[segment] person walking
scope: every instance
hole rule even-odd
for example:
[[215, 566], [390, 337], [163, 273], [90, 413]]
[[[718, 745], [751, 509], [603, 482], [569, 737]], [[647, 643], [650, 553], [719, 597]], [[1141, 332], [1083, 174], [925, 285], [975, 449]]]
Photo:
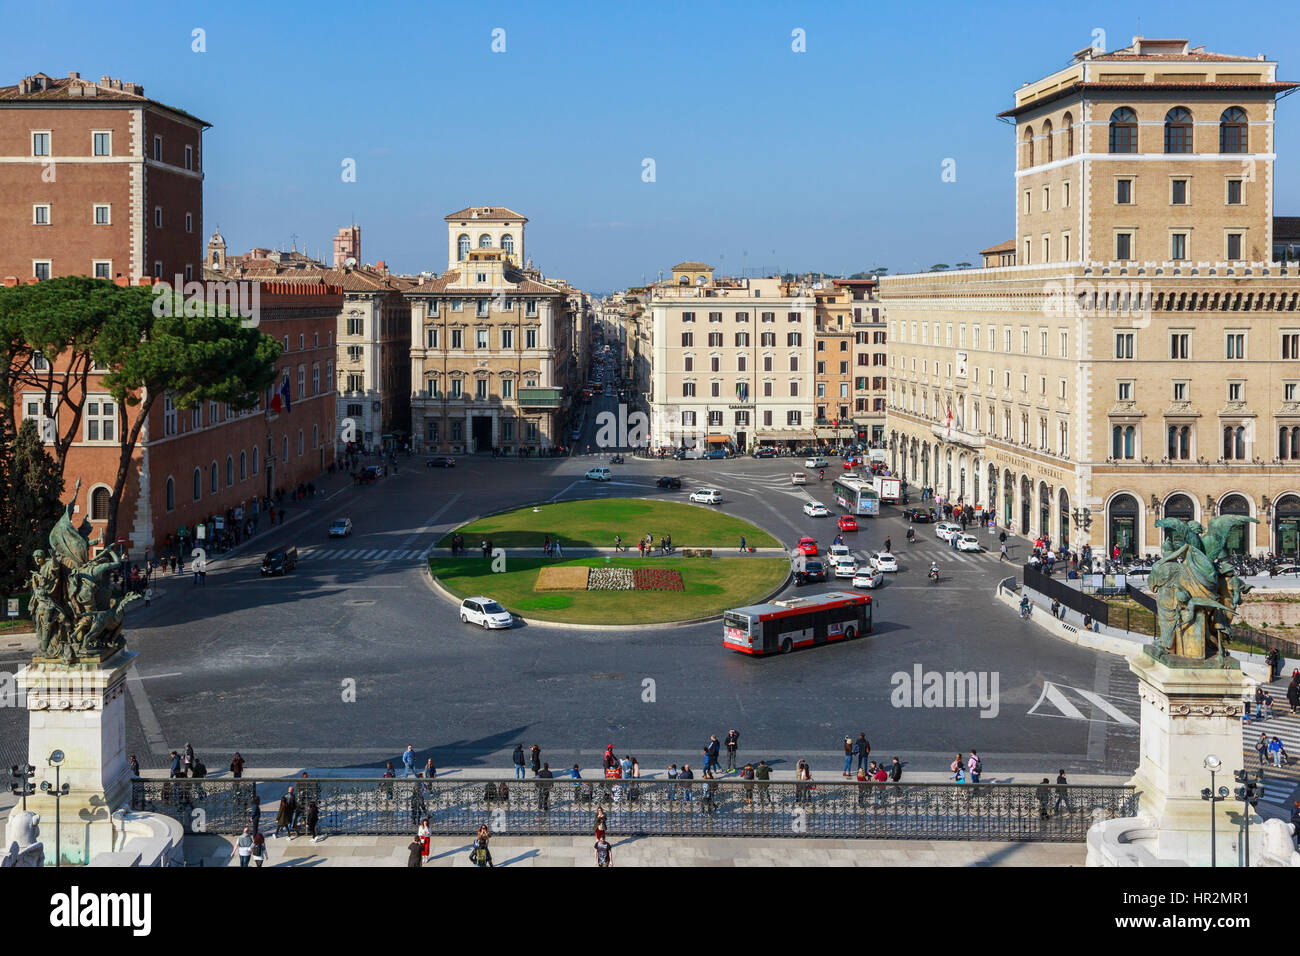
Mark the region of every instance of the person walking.
[[313, 844], [317, 843], [319, 839], [317, 831], [319, 820], [319, 811], [318, 804], [313, 800], [308, 805], [306, 816], [306, 825], [308, 834]]
[[437, 769], [431, 756], [426, 760], [426, 765], [423, 772], [424, 779], [431, 780], [436, 777]]
[[136, 757], [133, 753], [129, 759], [130, 772], [132, 777], [138, 779], [140, 776], [140, 766]]
[[1004, 541], [1003, 543], [1000, 544], [1000, 552], [999, 561], [1005, 561], [1009, 560], [1008, 558], [1007, 547]]
[[525, 771], [526, 763], [522, 743], [517, 744], [512, 757], [516, 780], [520, 780], [525, 779], [526, 775]]
[[239, 864], [241, 868], [246, 868], [250, 861], [253, 849], [253, 838], [249, 827], [245, 827], [242, 834], [238, 837], [232, 850], [231, 859], [237, 855], [239, 859]]
[[725, 744], [728, 755], [728, 772], [736, 772], [737, 768], [736, 764], [738, 747], [738, 731], [731, 729], [728, 733], [725, 740]]
[[423, 848], [418, 838], [413, 838], [408, 845], [408, 868], [421, 868], [423, 857]]
[[1300, 709], [1300, 675], [1294, 676], [1288, 686], [1286, 694], [1292, 715]]
[[1257, 754], [1258, 758], [1259, 767], [1263, 768], [1269, 749], [1269, 742], [1266, 734], [1262, 732], [1259, 739], [1256, 743], [1254, 748]]
[[1055, 804], [1053, 808], [1053, 812], [1058, 812], [1063, 802], [1067, 813], [1073, 812], [1069, 799], [1068, 790], [1068, 782], [1065, 771], [1062, 767], [1058, 772], [1058, 776], [1056, 780], [1056, 792], [1057, 796]]
[[292, 831], [291, 827], [293, 814], [291, 801], [292, 797], [291, 793], [286, 793], [280, 801], [276, 817], [276, 827], [272, 835], [273, 839], [280, 835], [281, 830], [287, 831], [292, 839]]
[[[951, 779], [958, 783], [964, 783], [965, 764], [963, 756], [959, 751], [950, 766], [950, 771], [952, 775]], [[1047, 782], [1045, 778], [1044, 782]]]
[[421, 864], [427, 864], [430, 851], [430, 845], [431, 831], [428, 818], [424, 817], [420, 822], [417, 831], [417, 839], [420, 843], [422, 848], [421, 855]]
[[898, 757], [894, 757], [889, 772], [889, 779], [896, 783], [900, 781], [903, 773], [901, 762]]
[[1044, 777], [1039, 785], [1036, 789], [1035, 793], [1039, 806], [1040, 819], [1046, 820], [1050, 817], [1049, 805], [1051, 798], [1051, 793], [1050, 782], [1048, 778]]
[[1268, 741], [1267, 750], [1274, 767], [1278, 768], [1282, 767], [1282, 756], [1283, 750], [1279, 737], [1275, 736]]
[[181, 778], [185, 776], [182, 760], [177, 751], [174, 750], [170, 752], [171, 760], [169, 771], [169, 778]]
[[261, 868], [267, 857], [265, 836], [255, 826], [253, 829], [253, 843], [251, 857], [256, 868]]
[[537, 785], [538, 799], [538, 809], [542, 811], [549, 811], [549, 807], [550, 789], [552, 785], [550, 781], [553, 777], [552, 773], [549, 769], [549, 763], [543, 763], [542, 768], [537, 774], [538, 778], [545, 781]]
[[967, 766], [971, 784], [978, 784], [982, 770], [982, 763], [976, 751], [972, 749], [969, 757]]
[[604, 839], [603, 834], [597, 838], [594, 847], [594, 853], [595, 865], [598, 867], [608, 867], [612, 866], [612, 846]]
[[607, 828], [607, 817], [606, 812], [603, 806], [598, 806], [594, 821], [594, 835], [598, 841], [604, 839]]
[[706, 748], [707, 764], [704, 770], [709, 770], [716, 771], [719, 767], [719, 761], [720, 743], [716, 735], [711, 735], [709, 743]]
[[539, 745], [533, 744], [530, 750], [530, 758], [531, 768], [535, 777], [538, 776], [542, 766], [542, 762], [540, 756], [541, 751]]
[[240, 753], [236, 752], [230, 764], [230, 770], [234, 778], [238, 779], [242, 777], [242, 773], [246, 762]]
[[739, 550], [743, 554], [746, 550], [746, 540], [743, 535], [740, 537]]
[[415, 776], [414, 761], [415, 763], [415, 755], [412, 744], [408, 744], [408, 746], [402, 755], [401, 759], [404, 766], [405, 777], [411, 777]]

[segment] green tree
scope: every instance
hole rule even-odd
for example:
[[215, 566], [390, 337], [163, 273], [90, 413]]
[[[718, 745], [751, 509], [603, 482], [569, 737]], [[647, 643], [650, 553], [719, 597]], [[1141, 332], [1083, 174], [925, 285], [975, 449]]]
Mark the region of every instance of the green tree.
[[15, 414], [24, 395], [40, 394], [43, 441], [50, 447], [60, 476], [69, 450], [80, 433], [82, 416], [90, 391], [90, 378], [101, 357], [95, 353], [104, 327], [121, 320], [120, 311], [130, 300], [114, 282], [83, 276], [69, 276], [0, 290], [0, 364], [0, 427], [11, 443], [18, 419], [27, 417], [26, 408]]
[[204, 314], [185, 316], [179, 300], [170, 311], [154, 309], [158, 298], [150, 287], [138, 286], [117, 289], [123, 299], [110, 322], [102, 329], [96, 345], [96, 359], [113, 370], [102, 378], [102, 386], [117, 400], [119, 461], [111, 494], [105, 542], [117, 540], [118, 509], [140, 435], [155, 403], [168, 392], [179, 409], [190, 409], [208, 400], [223, 403], [238, 411], [253, 408], [275, 381], [280, 344], [254, 327], [246, 327], [238, 316]]
[[947, 264], [943, 263], [938, 263], [931, 267], [930, 271], [934, 272], [941, 271], [946, 271], [951, 267]]
[[26, 418], [11, 441], [4, 439], [6, 453], [0, 457], [0, 594], [7, 596], [25, 589], [34, 563], [32, 556], [37, 549], [48, 548], [48, 534], [62, 513], [63, 480], [56, 464], [47, 451], [34, 421]]

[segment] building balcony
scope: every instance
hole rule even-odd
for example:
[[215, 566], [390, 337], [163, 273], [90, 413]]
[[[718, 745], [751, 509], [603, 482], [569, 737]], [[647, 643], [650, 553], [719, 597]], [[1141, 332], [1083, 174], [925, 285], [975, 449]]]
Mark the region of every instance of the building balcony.
[[518, 403], [520, 407], [542, 409], [559, 409], [563, 402], [563, 389], [556, 387], [520, 387], [518, 391]]

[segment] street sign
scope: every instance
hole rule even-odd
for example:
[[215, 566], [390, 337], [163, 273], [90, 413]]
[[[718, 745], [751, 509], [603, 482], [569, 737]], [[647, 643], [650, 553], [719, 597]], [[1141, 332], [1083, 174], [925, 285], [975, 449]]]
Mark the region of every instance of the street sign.
[[19, 598], [9, 598], [7, 601], [7, 616], [10, 618], [17, 618], [19, 615]]

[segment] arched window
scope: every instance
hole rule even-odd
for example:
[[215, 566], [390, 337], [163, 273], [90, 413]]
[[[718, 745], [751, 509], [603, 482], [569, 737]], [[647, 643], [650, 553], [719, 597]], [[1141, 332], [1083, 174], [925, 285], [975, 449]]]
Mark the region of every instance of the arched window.
[[1278, 435], [1278, 450], [1277, 457], [1284, 460], [1290, 458], [1290, 429], [1287, 427], [1280, 427]]
[[492, 245], [491, 235], [485, 233], [480, 235], [479, 240], [479, 249], [490, 249]]
[[1165, 153], [1191, 153], [1193, 149], [1193, 120], [1191, 112], [1182, 106], [1171, 109], [1166, 115], [1165, 122]]
[[193, 500], [197, 501], [201, 500], [202, 494], [202, 476], [201, 469], [196, 467], [193, 473], [192, 489], [193, 495]]
[[1220, 121], [1220, 153], [1243, 153], [1248, 151], [1248, 120], [1247, 115], [1241, 107], [1231, 107], [1223, 112]]
[[228, 487], [234, 484], [234, 465], [233, 456], [228, 456], [226, 462], [226, 486]]
[[259, 446], [255, 445], [252, 450], [252, 474], [256, 476], [259, 472], [260, 457], [259, 452], [260, 451]]
[[1074, 133], [1072, 113], [1068, 112], [1062, 117], [1064, 144], [1064, 156], [1069, 157], [1074, 155]]
[[1054, 157], [1053, 138], [1053, 127], [1050, 120], [1046, 120], [1043, 127], [1042, 133], [1042, 137], [1044, 141], [1044, 162], [1048, 163], [1052, 162]]
[[298, 434], [297, 453], [300, 458], [304, 453], [305, 448], [304, 443], [304, 431], [299, 428]]
[[97, 487], [91, 491], [89, 507], [91, 521], [106, 521], [109, 516], [109, 509], [111, 494], [109, 489], [105, 487]]
[[514, 238], [512, 234], [503, 234], [501, 242], [503, 251], [508, 254], [513, 255], [515, 251]]
[[466, 234], [461, 234], [458, 238], [458, 260], [462, 261], [466, 259], [470, 246], [470, 237]]
[[1109, 153], [1137, 153], [1137, 120], [1136, 113], [1130, 108], [1122, 107], [1115, 110], [1110, 117], [1109, 132]]
[[241, 450], [239, 458], [239, 478], [242, 483], [247, 477], [247, 453]]
[[319, 446], [319, 435], [318, 426], [314, 424], [312, 434], [312, 448], [316, 450]]
[[165, 490], [165, 507], [167, 511], [171, 511], [175, 509], [176, 505], [175, 492], [175, 480], [170, 476], [166, 479]]
[[1130, 494], [1119, 494], [1111, 502], [1108, 509], [1109, 522], [1108, 549], [1112, 553], [1117, 546], [1122, 555], [1130, 556], [1136, 553], [1137, 543], [1136, 539], [1138, 508], [1137, 500]]
[[1135, 440], [1136, 434], [1135, 427], [1131, 425], [1126, 426], [1114, 425], [1112, 431], [1112, 458], [1117, 460], [1126, 459], [1131, 459], [1135, 457]]
[[218, 490], [218, 466], [215, 461], [210, 464], [210, 493], [215, 494]]
[[1224, 426], [1223, 441], [1223, 458], [1227, 460], [1245, 460], [1246, 453], [1245, 426]]
[[1034, 136], [1032, 127], [1025, 127], [1023, 139], [1023, 165], [1025, 169], [1034, 166]]
[[[1224, 542], [1225, 549], [1229, 554], [1238, 555], [1246, 553], [1248, 549], [1247, 527], [1239, 524], [1229, 530]], [[1250, 512], [1249, 503], [1243, 495], [1237, 494], [1229, 494], [1222, 499], [1219, 505], [1219, 514], [1249, 516]]]

